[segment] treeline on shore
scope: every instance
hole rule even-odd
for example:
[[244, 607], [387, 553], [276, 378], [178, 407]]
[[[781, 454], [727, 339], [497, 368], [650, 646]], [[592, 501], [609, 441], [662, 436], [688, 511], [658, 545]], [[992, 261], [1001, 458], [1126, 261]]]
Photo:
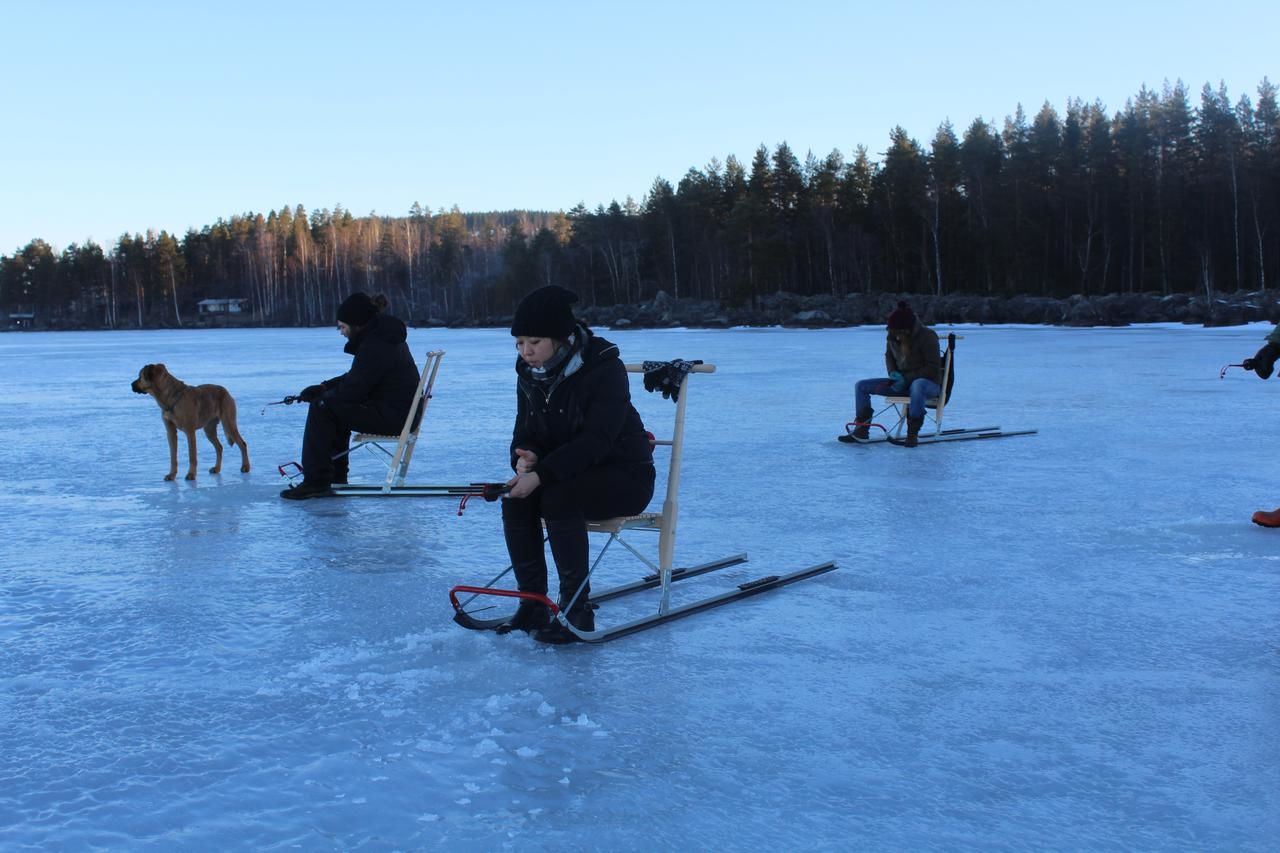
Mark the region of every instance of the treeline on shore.
[[761, 308], [775, 293], [836, 301], [908, 293], [937, 298], [967, 295], [994, 306], [1022, 296], [1057, 301], [1113, 294], [1185, 295], [1212, 307], [1221, 293], [1266, 292], [1280, 267], [1280, 114], [1274, 85], [1264, 78], [1253, 99], [1204, 85], [1197, 105], [1181, 81], [1156, 92], [1145, 87], [1113, 115], [1101, 103], [1071, 99], [1063, 114], [1047, 102], [1029, 120], [1020, 106], [1000, 127], [979, 117], [960, 133], [946, 120], [925, 146], [895, 127], [886, 150], [875, 157], [864, 147], [801, 159], [786, 143], [758, 148], [748, 163], [733, 155], [690, 170], [674, 184], [660, 176], [642, 199], [559, 212], [433, 213], [415, 203], [406, 216], [355, 216], [341, 206], [308, 212], [301, 205], [231, 217], [179, 237], [166, 232], [123, 235], [107, 249], [89, 241], [57, 251], [40, 238], [0, 261], [0, 310], [34, 328], [155, 328], [214, 322], [198, 308], [203, 299], [240, 299], [245, 310], [231, 322], [247, 325], [323, 325], [332, 323], [337, 304], [352, 290], [385, 293], [396, 313], [415, 324], [477, 325], [503, 317], [528, 290], [552, 282], [573, 288], [592, 312], [651, 303], [660, 293], [679, 304], [716, 304], [715, 317]]

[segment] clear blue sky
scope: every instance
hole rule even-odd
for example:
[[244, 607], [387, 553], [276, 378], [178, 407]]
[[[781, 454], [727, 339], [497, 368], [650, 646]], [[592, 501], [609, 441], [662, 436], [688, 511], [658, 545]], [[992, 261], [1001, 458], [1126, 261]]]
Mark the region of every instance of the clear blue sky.
[[109, 247], [121, 234], [163, 229], [180, 234], [234, 214], [302, 204], [309, 210], [341, 204], [355, 213], [404, 214], [416, 200], [428, 208], [565, 210], [643, 196], [659, 175], [675, 183], [688, 169], [786, 141], [797, 154], [883, 150], [896, 124], [926, 145], [940, 123], [949, 118], [959, 133], [978, 116], [1001, 124], [1020, 102], [1032, 116], [1046, 100], [1063, 112], [1069, 96], [1101, 101], [1112, 114], [1143, 86], [1183, 79], [1197, 104], [1205, 82], [1254, 98], [1264, 75], [1279, 84], [1280, 3], [1246, 2], [850, 2], [537, 2], [438, 3], [426, 2], [43, 2], [0, 0], [0, 254], [10, 254], [36, 236], [60, 248], [90, 239]]

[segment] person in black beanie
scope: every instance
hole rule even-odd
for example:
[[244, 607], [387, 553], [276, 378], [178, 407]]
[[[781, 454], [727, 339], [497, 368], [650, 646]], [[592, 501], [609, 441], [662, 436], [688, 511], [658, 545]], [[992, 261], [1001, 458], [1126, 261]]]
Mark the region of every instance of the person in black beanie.
[[870, 400], [871, 395], [890, 396], [909, 396], [905, 447], [916, 447], [924, 418], [926, 399], [939, 396], [942, 367], [937, 334], [920, 322], [906, 302], [900, 301], [888, 317], [885, 360], [888, 376], [860, 380], [855, 385], [855, 428], [853, 432], [839, 437], [841, 441], [852, 442], [868, 439], [871, 422], [874, 413]]
[[333, 495], [332, 483], [347, 483], [349, 438], [352, 431], [385, 434], [399, 434], [412, 404], [420, 376], [407, 343], [407, 328], [402, 321], [383, 312], [388, 302], [380, 295], [372, 297], [357, 291], [342, 302], [337, 311], [338, 329], [347, 340], [343, 351], [354, 356], [348, 372], [302, 390], [297, 397], [310, 405], [303, 438], [302, 457], [303, 481], [280, 492], [283, 498], [297, 500]]
[[[637, 514], [645, 509], [654, 494], [655, 473], [650, 441], [630, 396], [630, 384], [616, 345], [596, 335], [575, 319], [571, 307], [578, 296], [563, 287], [551, 285], [530, 292], [516, 308], [511, 329], [516, 344], [517, 410], [509, 458], [514, 471], [502, 509], [504, 535], [519, 590], [547, 595], [548, 571], [543, 540], [543, 519], [559, 579], [559, 606], [572, 627], [585, 632], [595, 631], [593, 607], [590, 601], [587, 521]], [[567, 644], [579, 638], [551, 617], [543, 604], [523, 599], [513, 617], [498, 629], [502, 634], [517, 629], [532, 632], [536, 641]]]

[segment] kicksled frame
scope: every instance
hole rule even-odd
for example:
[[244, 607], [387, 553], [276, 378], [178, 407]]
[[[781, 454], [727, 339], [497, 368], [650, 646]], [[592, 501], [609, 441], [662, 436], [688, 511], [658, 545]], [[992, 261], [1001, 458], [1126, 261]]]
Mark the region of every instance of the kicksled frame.
[[[942, 367], [941, 395], [925, 400], [926, 419], [934, 425], [934, 432], [920, 432], [916, 438], [919, 445], [966, 440], [986, 439], [1036, 434], [1037, 429], [1004, 430], [999, 426], [942, 429], [943, 415], [948, 405], [954, 378], [956, 340], [963, 340], [963, 336], [948, 333], [946, 347], [941, 353]], [[861, 424], [855, 420], [845, 425], [845, 433], [837, 437], [841, 442], [855, 444], [891, 444], [901, 446], [905, 444], [910, 396], [891, 395], [884, 397], [885, 406], [873, 414], [871, 423]], [[866, 438], [857, 438], [854, 434], [855, 427], [864, 425], [879, 431]], [[893, 422], [891, 427], [879, 422], [882, 417]]]
[[[455, 610], [454, 621], [471, 630], [495, 630], [507, 622], [509, 617], [480, 617], [483, 609], [467, 610], [481, 596], [537, 601], [547, 606], [553, 618], [581, 642], [602, 643], [825, 573], [837, 568], [833, 560], [783, 575], [770, 575], [741, 584], [720, 594], [672, 607], [670, 600], [671, 584], [746, 562], [747, 554], [741, 553], [687, 568], [673, 568], [685, 415], [690, 374], [713, 374], [714, 364], [679, 362], [674, 422], [671, 439], [653, 439], [653, 444], [670, 448], [667, 484], [661, 512], [647, 512], [640, 515], [589, 522], [588, 531], [609, 536], [592, 562], [583, 585], [577, 590], [564, 609], [571, 609], [584, 587], [588, 584], [615, 541], [652, 571], [638, 580], [591, 594], [592, 606], [646, 590], [661, 589], [656, 613], [609, 627], [583, 632], [570, 623], [553, 600], [544, 595], [498, 588], [494, 585], [513, 570], [509, 566], [483, 586], [459, 585], [450, 590], [450, 600]], [[656, 562], [626, 539], [626, 534], [638, 531], [658, 534], [658, 554]], [[669, 370], [674, 362], [626, 364], [627, 372], [643, 374], [651, 370]]]

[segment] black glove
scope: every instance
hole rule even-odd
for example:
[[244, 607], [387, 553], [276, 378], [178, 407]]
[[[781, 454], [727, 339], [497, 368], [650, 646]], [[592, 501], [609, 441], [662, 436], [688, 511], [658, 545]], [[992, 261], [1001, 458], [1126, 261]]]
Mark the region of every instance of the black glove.
[[687, 361], [679, 359], [668, 362], [646, 361], [642, 363], [645, 390], [649, 392], [660, 391], [665, 399], [678, 400], [679, 389], [685, 377], [695, 365], [703, 364], [702, 360]]
[[297, 396], [301, 402], [311, 403], [319, 399], [324, 393], [326, 389], [323, 384], [309, 385], [301, 391]]
[[1272, 375], [1277, 358], [1280, 358], [1280, 344], [1273, 342], [1268, 342], [1256, 353], [1254, 357], [1245, 359], [1242, 364], [1245, 369], [1254, 371], [1261, 379], [1267, 379]]

